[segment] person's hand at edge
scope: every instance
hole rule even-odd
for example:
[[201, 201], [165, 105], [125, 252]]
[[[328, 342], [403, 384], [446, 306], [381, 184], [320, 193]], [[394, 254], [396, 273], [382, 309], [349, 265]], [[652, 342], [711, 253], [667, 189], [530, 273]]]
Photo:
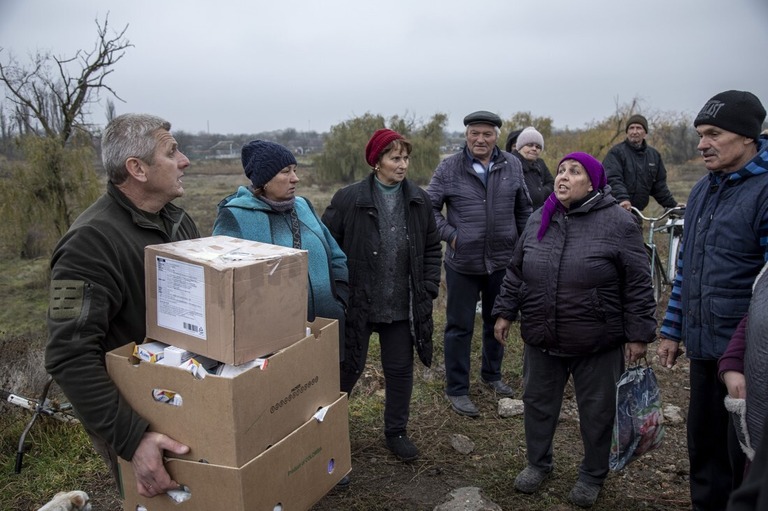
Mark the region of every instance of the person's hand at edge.
[[683, 352], [678, 341], [674, 341], [660, 336], [657, 350], [657, 354], [660, 365], [661, 365], [667, 368], [672, 368], [675, 364], [677, 359]]
[[722, 379], [728, 390], [728, 394], [733, 398], [739, 398], [743, 399], [746, 398], [746, 390], [745, 377], [743, 373], [736, 371], [727, 371], [722, 374]]
[[496, 321], [494, 328], [494, 336], [497, 341], [504, 346], [506, 346], [506, 341], [508, 337], [511, 321], [499, 316]]
[[144, 497], [152, 497], [179, 488], [179, 484], [170, 477], [163, 463], [163, 454], [166, 450], [176, 454], [184, 454], [189, 451], [189, 447], [165, 435], [154, 432], [145, 432], [131, 460], [137, 486], [138, 493]]
[[629, 365], [637, 362], [641, 359], [645, 357], [647, 350], [647, 343], [641, 342], [630, 342], [625, 344], [625, 361], [627, 365]]

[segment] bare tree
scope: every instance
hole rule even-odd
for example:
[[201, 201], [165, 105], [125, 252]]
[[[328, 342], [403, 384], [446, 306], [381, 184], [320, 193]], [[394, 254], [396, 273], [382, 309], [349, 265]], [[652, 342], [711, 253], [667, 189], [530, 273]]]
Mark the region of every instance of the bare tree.
[[27, 257], [42, 255], [69, 227], [79, 213], [98, 196], [99, 180], [93, 163], [95, 158], [91, 134], [85, 122], [89, 105], [98, 101], [99, 93], [106, 92], [118, 99], [118, 95], [107, 83], [108, 77], [131, 45], [125, 36], [128, 26], [117, 32], [110, 31], [107, 13], [102, 23], [96, 19], [97, 39], [91, 51], [79, 50], [71, 57], [60, 57], [47, 52], [38, 52], [27, 65], [21, 65], [11, 56], [0, 61], [0, 88], [5, 88], [5, 98], [12, 106], [6, 129], [16, 128], [25, 161], [17, 162], [10, 186], [0, 189], [0, 210], [5, 221], [0, 227], [0, 232], [5, 239], [21, 245], [19, 253]]
[[126, 49], [133, 46], [125, 37], [128, 25], [118, 32], [110, 33], [107, 13], [103, 22], [96, 20], [98, 39], [91, 51], [79, 50], [73, 56], [67, 58], [53, 55], [49, 52], [37, 53], [29, 66], [20, 66], [12, 56], [7, 62], [0, 62], [0, 81], [7, 90], [6, 98], [17, 106], [17, 111], [27, 114], [19, 118], [25, 131], [60, 140], [63, 145], [68, 141], [76, 129], [84, 127], [88, 105], [97, 101], [100, 92], [105, 91], [120, 99], [113, 89], [106, 82], [106, 78], [113, 72], [115, 64], [125, 55]]

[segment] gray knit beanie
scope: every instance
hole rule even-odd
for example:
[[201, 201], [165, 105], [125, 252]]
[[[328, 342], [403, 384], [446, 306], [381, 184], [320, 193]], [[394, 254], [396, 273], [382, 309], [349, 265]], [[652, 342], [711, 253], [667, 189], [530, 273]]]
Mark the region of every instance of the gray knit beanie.
[[541, 146], [542, 151], [544, 147], [544, 143], [543, 136], [533, 127], [526, 127], [520, 134], [517, 139], [516, 144], [516, 148], [518, 151], [528, 144], [535, 143]]

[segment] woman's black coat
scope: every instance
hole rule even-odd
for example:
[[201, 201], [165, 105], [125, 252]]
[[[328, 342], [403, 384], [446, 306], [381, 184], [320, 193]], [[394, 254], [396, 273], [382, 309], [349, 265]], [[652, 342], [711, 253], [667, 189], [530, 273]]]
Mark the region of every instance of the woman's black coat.
[[[346, 319], [346, 333], [345, 364], [357, 372], [362, 371], [364, 362], [360, 348], [366, 331], [365, 327], [369, 317], [372, 294], [377, 292], [372, 283], [376, 265], [375, 261], [380, 252], [378, 213], [373, 200], [374, 175], [372, 174], [359, 182], [338, 190], [321, 218], [346, 255], [349, 274], [349, 297]], [[433, 300], [438, 296], [441, 274], [441, 247], [430, 200], [425, 191], [404, 179], [401, 188], [406, 206], [406, 216], [410, 275], [401, 276], [409, 279], [411, 335], [419, 357], [426, 366], [430, 366], [432, 358]]]

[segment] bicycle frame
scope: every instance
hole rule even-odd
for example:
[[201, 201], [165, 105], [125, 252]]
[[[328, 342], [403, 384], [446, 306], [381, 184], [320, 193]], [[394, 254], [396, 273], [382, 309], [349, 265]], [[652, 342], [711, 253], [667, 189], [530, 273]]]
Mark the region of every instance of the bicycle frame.
[[23, 459], [26, 448], [25, 443], [26, 437], [39, 416], [42, 415], [54, 418], [63, 422], [75, 424], [79, 422], [77, 418], [70, 414], [71, 409], [71, 405], [68, 404], [60, 406], [54, 405], [47, 397], [51, 385], [54, 381], [49, 378], [44, 387], [41, 397], [37, 400], [22, 397], [4, 390], [0, 388], [0, 396], [3, 400], [34, 412], [32, 416], [21, 435], [19, 440], [15, 465], [15, 473], [18, 474], [22, 471]]
[[[631, 211], [648, 224], [646, 246], [649, 252], [652, 284], [654, 288], [654, 296], [658, 302], [661, 294], [661, 287], [671, 285], [674, 281], [676, 270], [676, 263], [679, 250], [679, 246], [682, 235], [683, 223], [682, 212], [686, 211], [684, 207], [677, 207], [668, 209], [658, 217], [649, 217], [633, 206]], [[659, 258], [658, 250], [654, 240], [654, 234], [665, 230], [669, 235], [669, 247], [666, 267]], [[658, 222], [667, 219], [665, 225], [657, 226]]]
[[667, 263], [665, 276], [667, 285], [671, 285], [674, 281], [677, 269], [677, 263], [684, 224], [684, 219], [680, 216], [676, 216], [673, 214], [669, 216], [664, 224], [655, 228], [657, 232], [666, 231], [669, 237]]

